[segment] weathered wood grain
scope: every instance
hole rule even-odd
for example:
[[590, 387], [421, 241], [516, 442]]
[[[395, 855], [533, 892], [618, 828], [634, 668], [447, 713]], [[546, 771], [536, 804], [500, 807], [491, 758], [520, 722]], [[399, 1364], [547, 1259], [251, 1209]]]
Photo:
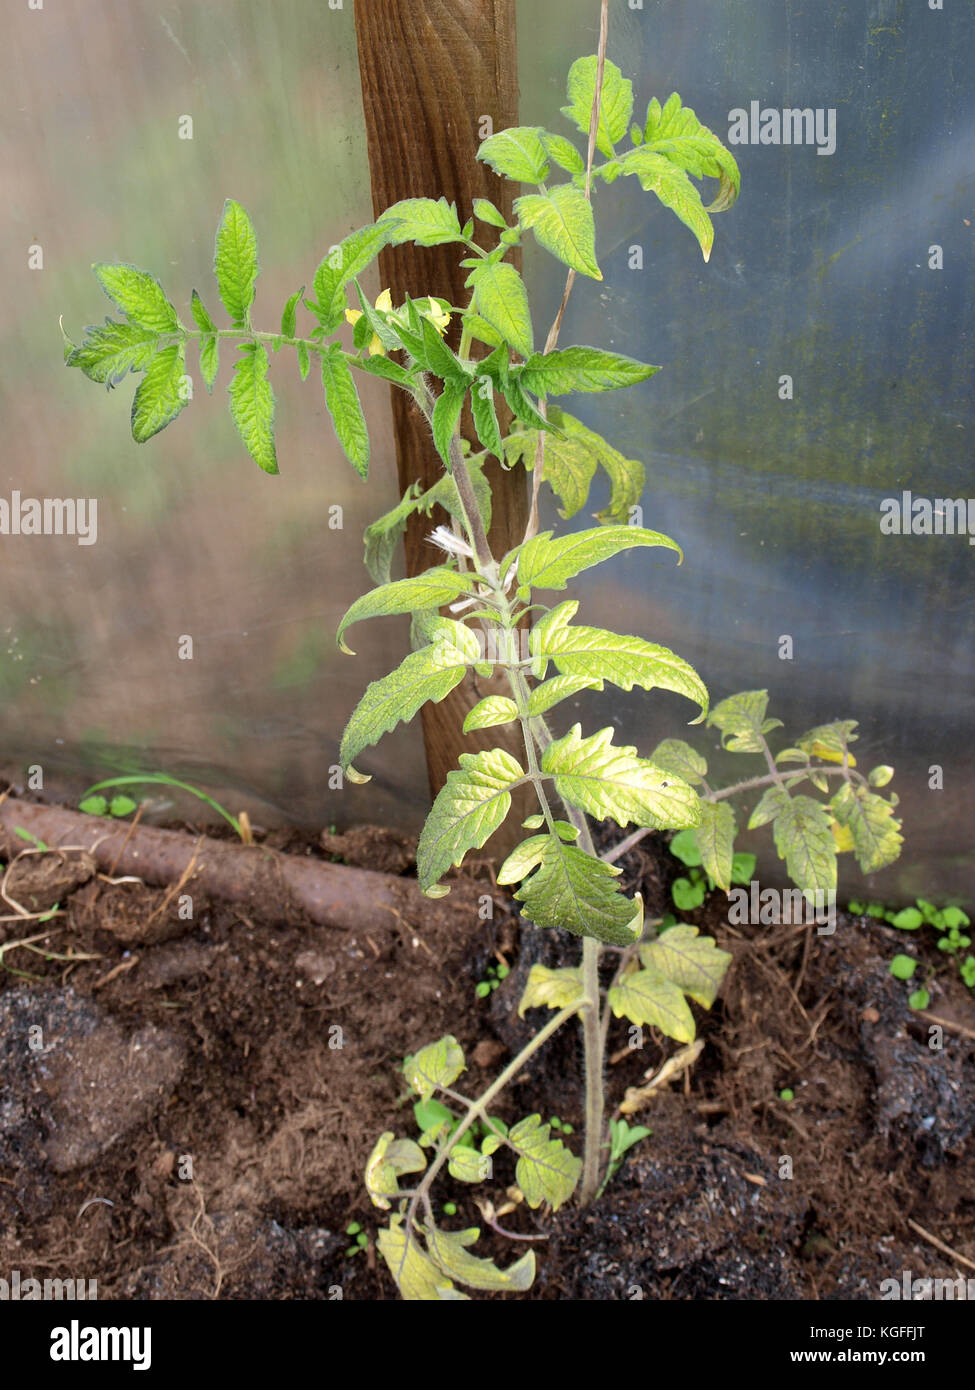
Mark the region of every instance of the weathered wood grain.
[[[462, 223], [470, 215], [474, 197], [490, 198], [510, 221], [514, 188], [476, 159], [481, 119], [490, 116], [494, 131], [518, 122], [515, 0], [355, 0], [355, 19], [375, 215], [402, 198], [443, 195], [456, 202]], [[517, 725], [462, 735], [464, 714], [495, 685], [471, 678], [438, 705], [423, 708], [423, 727], [431, 791], [437, 792], [461, 753], [504, 745], [517, 757], [523, 754]], [[458, 265], [463, 250], [455, 245], [421, 249], [410, 244], [385, 250], [379, 257], [382, 286], [390, 288], [394, 304], [427, 291], [462, 305], [470, 295], [463, 285], [468, 273]], [[443, 470], [424, 421], [403, 392], [391, 387], [400, 489], [417, 480], [426, 488], [440, 477]], [[493, 490], [493, 516], [489, 539], [496, 556], [521, 540], [528, 516], [526, 477], [521, 471], [506, 473], [492, 460], [485, 471]], [[426, 539], [434, 522], [421, 518], [410, 523], [405, 540], [407, 574], [414, 574], [437, 562], [438, 553]], [[515, 815], [510, 817], [516, 830], [497, 836], [490, 847], [496, 852], [519, 837]], [[471, 423], [465, 412], [464, 431], [472, 439]], [[455, 349], [459, 340], [453, 324], [450, 338]]]

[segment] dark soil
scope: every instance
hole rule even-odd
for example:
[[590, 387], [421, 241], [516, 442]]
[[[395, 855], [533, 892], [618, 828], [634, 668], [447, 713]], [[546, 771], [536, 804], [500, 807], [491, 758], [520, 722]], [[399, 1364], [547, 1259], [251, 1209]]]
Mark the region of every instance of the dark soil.
[[[421, 1043], [454, 1032], [467, 1054], [466, 1091], [480, 1091], [533, 1028], [516, 1015], [519, 985], [533, 960], [572, 961], [578, 944], [524, 928], [485, 870], [457, 884], [467, 928], [432, 900], [419, 917], [357, 937], [294, 920], [284, 930], [216, 903], [196, 903], [189, 921], [175, 892], [100, 877], [86, 855], [22, 857], [4, 890], [34, 914], [59, 903], [64, 917], [2, 924], [0, 942], [52, 931], [44, 945], [63, 959], [7, 949], [0, 979], [0, 1275], [97, 1279], [99, 1298], [387, 1299], [396, 1293], [373, 1246], [350, 1259], [345, 1227], [356, 1219], [371, 1236], [378, 1223], [361, 1185], [364, 1162], [382, 1129], [416, 1134], [398, 1063]], [[657, 1091], [636, 1121], [652, 1128], [594, 1207], [549, 1213], [518, 1206], [500, 1224], [535, 1241], [540, 1273], [529, 1297], [544, 1299], [873, 1299], [885, 1278], [971, 1274], [915, 1228], [975, 1262], [975, 1007], [930, 936], [913, 935], [908, 947], [936, 971], [929, 1012], [945, 1024], [912, 1014], [887, 965], [906, 937], [878, 923], [840, 917], [832, 937], [802, 926], [730, 927], [720, 892], [691, 917], [735, 957], [716, 1008], [698, 1018], [705, 1049], [691, 1068]], [[538, 1110], [580, 1127], [580, 1039], [569, 1027], [528, 1067], [495, 1111], [507, 1119]], [[366, 827], [316, 843], [293, 831], [266, 836], [276, 848], [408, 873], [413, 849], [402, 836]], [[610, 1106], [681, 1049], [650, 1031], [635, 1050], [621, 1021], [610, 1030]], [[626, 886], [641, 886], [651, 919], [662, 914], [676, 867], [655, 837], [623, 859]], [[484, 1225], [472, 1193], [502, 1205], [513, 1174], [500, 1162], [493, 1192], [448, 1182], [437, 1195], [459, 1207], [445, 1225]], [[488, 1230], [478, 1249], [506, 1264], [527, 1248]], [[489, 963], [504, 959], [513, 972], [486, 1002], [474, 995]], [[17, 841], [0, 847], [7, 864], [25, 847]]]

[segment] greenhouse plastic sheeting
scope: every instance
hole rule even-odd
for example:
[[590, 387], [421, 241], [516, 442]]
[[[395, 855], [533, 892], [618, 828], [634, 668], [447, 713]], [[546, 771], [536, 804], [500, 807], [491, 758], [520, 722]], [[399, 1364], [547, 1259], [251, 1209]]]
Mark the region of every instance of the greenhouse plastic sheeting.
[[[733, 148], [742, 169], [741, 201], [718, 221], [709, 265], [686, 229], [630, 179], [597, 189], [597, 249], [605, 281], [576, 283], [561, 339], [614, 347], [664, 367], [647, 385], [572, 409], [648, 470], [643, 522], [678, 539], [686, 560], [635, 552], [604, 567], [583, 596], [588, 621], [618, 623], [677, 650], [702, 672], [714, 696], [765, 686], [788, 734], [837, 718], [859, 719], [862, 761], [895, 763], [907, 844], [903, 859], [874, 882], [889, 897], [933, 890], [969, 897], [972, 883], [973, 575], [975, 568], [971, 329], [975, 11], [892, 0], [801, 6], [777, 0], [613, 0], [609, 55], [634, 82], [638, 108], [675, 90]], [[366, 383], [375, 475], [366, 489], [339, 457], [316, 382], [273, 360], [281, 476], [263, 476], [242, 451], [223, 405], [225, 377], [170, 429], [140, 448], [129, 436], [128, 406], [62, 368], [58, 316], [72, 334], [108, 312], [89, 264], [126, 259], [153, 271], [182, 306], [191, 288], [211, 289], [213, 232], [226, 195], [243, 202], [257, 226], [263, 268], [256, 307], [270, 322], [328, 247], [372, 215], [351, 3], [336, 11], [317, 0], [227, 0], [217, 5], [67, 0], [7, 14], [3, 69], [4, 290], [2, 400], [5, 442], [1, 496], [97, 497], [97, 538], [1, 536], [0, 748], [7, 773], [19, 784], [42, 766], [46, 792], [73, 795], [101, 775], [162, 769], [201, 785], [259, 819], [342, 825], [368, 819], [416, 828], [428, 802], [419, 730], [397, 730], [369, 760], [371, 789], [329, 787], [342, 727], [363, 687], [403, 653], [407, 633], [399, 621], [363, 628], [356, 661], [337, 654], [332, 634], [343, 611], [365, 586], [361, 530], [397, 499], [386, 386]], [[569, 63], [597, 46], [596, 0], [527, 0], [518, 7], [521, 123], [557, 125]], [[611, 722], [647, 752], [659, 737], [682, 735], [687, 708], [676, 696], [613, 693], [578, 702], [589, 728]], [[881, 527], [885, 499], [965, 499], [973, 534], [887, 534]], [[539, 325], [555, 314], [564, 272], [532, 246], [524, 258]], [[809, 111], [784, 144], [782, 111]], [[710, 754], [718, 735], [698, 728], [688, 735]]]

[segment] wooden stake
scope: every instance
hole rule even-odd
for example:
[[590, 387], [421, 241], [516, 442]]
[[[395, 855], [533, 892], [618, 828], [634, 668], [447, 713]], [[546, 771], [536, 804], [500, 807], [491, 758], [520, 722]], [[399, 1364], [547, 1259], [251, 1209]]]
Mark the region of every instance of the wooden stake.
[[[487, 119], [493, 132], [517, 123], [516, 0], [355, 0], [355, 19], [375, 215], [406, 197], [445, 197], [456, 203], [462, 224], [471, 214], [474, 197], [488, 198], [511, 222], [514, 187], [475, 158]], [[423, 728], [431, 793], [436, 794], [461, 753], [502, 746], [519, 758], [523, 755], [517, 724], [463, 735], [465, 713], [487, 693], [508, 693], [506, 683], [485, 682], [472, 675], [443, 702], [423, 708]], [[458, 265], [464, 249], [456, 245], [420, 249], [410, 244], [383, 250], [379, 259], [382, 286], [390, 288], [394, 304], [425, 291], [462, 306], [470, 296], [464, 285], [468, 272]], [[426, 488], [442, 477], [443, 469], [424, 421], [403, 392], [391, 387], [400, 491], [416, 480]], [[528, 516], [527, 478], [519, 469], [507, 473], [492, 459], [484, 470], [493, 490], [493, 518], [488, 540], [498, 557], [522, 540]], [[438, 552], [426, 539], [434, 525], [448, 519], [442, 514], [410, 520], [405, 539], [406, 573], [411, 576], [438, 562]], [[489, 842], [489, 852], [502, 853], [521, 836], [516, 805], [505, 828]], [[467, 411], [461, 427], [474, 440]], [[456, 349], [459, 339], [454, 323], [448, 336]]]

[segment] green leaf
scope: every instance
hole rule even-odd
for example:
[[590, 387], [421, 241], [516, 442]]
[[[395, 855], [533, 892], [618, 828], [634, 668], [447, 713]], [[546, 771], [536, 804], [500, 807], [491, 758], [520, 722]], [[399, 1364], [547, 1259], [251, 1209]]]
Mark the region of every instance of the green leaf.
[[532, 403], [520, 380], [520, 371], [513, 371], [506, 380], [501, 382], [502, 392], [515, 418], [525, 425], [548, 432], [552, 428]]
[[235, 326], [247, 324], [253, 300], [258, 268], [257, 242], [255, 233], [248, 214], [238, 202], [227, 199], [216, 236], [214, 265], [220, 296], [226, 310]]
[[695, 832], [701, 849], [703, 867], [712, 880], [726, 892], [730, 889], [736, 826], [734, 812], [727, 802], [714, 803], [701, 801], [701, 823]]
[[657, 372], [659, 368], [622, 355], [584, 346], [576, 346], [541, 354], [533, 354], [524, 365], [520, 378], [523, 387], [539, 396], [558, 395], [576, 392], [594, 392], [628, 387], [643, 381]]
[[[562, 503], [558, 513], [564, 518], [571, 518], [585, 505], [597, 463], [596, 457], [583, 441], [569, 437], [561, 438], [550, 432], [546, 438], [544, 458], [544, 480]], [[540, 434], [537, 430], [509, 436], [505, 448], [508, 461], [522, 459], [527, 470], [533, 471]], [[550, 410], [550, 419], [555, 412]]]
[[702, 875], [695, 880], [685, 877], [680, 877], [674, 880], [671, 890], [674, 904], [680, 911], [693, 911], [703, 903], [706, 896], [706, 882]]
[[774, 822], [774, 838], [779, 857], [785, 860], [788, 874], [798, 888], [807, 896], [818, 890], [836, 890], [836, 846], [830, 826], [830, 816], [821, 804], [808, 796], [796, 795], [778, 814]]
[[516, 760], [501, 748], [460, 755], [460, 770], [449, 772], [444, 786], [437, 796], [420, 837], [417, 850], [417, 870], [421, 887], [425, 891], [436, 883], [452, 865], [460, 865], [468, 850], [481, 847], [505, 819], [511, 804], [510, 789], [524, 780], [525, 774]]
[[768, 702], [768, 692], [764, 690], [744, 692], [728, 697], [712, 709], [707, 720], [708, 725], [716, 727], [722, 732], [722, 746], [731, 752], [762, 752], [764, 747], [762, 732], [765, 727], [765, 713]]
[[79, 810], [87, 814], [102, 816], [106, 814], [108, 809], [108, 804], [105, 797], [98, 795], [94, 795], [85, 798], [79, 802]]
[[748, 823], [748, 830], [756, 829], [770, 822], [784, 810], [790, 804], [790, 796], [786, 789], [777, 785], [773, 785], [766, 790], [750, 816]]
[[[847, 720], [816, 727], [795, 741], [802, 751], [827, 761], [841, 763], [850, 743], [856, 741], [858, 736], [853, 732], [857, 726], [857, 721]], [[856, 760], [848, 755], [849, 766], [856, 766]]]
[[397, 363], [382, 355], [354, 358], [351, 363], [356, 369], [381, 378], [408, 389], [413, 386], [413, 377], [409, 371]]
[[78, 367], [90, 380], [103, 384], [118, 385], [128, 372], [142, 371], [148, 367], [155, 356], [159, 337], [155, 330], [144, 328], [132, 323], [119, 323], [107, 318], [103, 325], [87, 326], [82, 344], [71, 349], [66, 358], [66, 365]]
[[473, 210], [475, 217], [488, 224], [498, 228], [506, 228], [507, 224], [503, 215], [491, 201], [483, 198], [474, 198], [473, 203]]
[[889, 972], [896, 978], [903, 981], [912, 979], [917, 967], [917, 960], [903, 953], [899, 953], [892, 958], [889, 967]]
[[785, 748], [776, 753], [774, 760], [776, 764], [795, 763], [809, 764], [810, 760], [809, 754], [798, 748]]
[[514, 209], [522, 228], [532, 230], [538, 243], [566, 265], [596, 280], [603, 280], [595, 257], [595, 232], [592, 207], [584, 192], [571, 183], [553, 186], [546, 194], [525, 194], [515, 200]]
[[505, 263], [493, 263], [484, 261], [472, 270], [467, 284], [475, 293], [477, 314], [498, 332], [502, 340], [510, 344], [522, 357], [529, 358], [533, 352], [533, 330], [527, 293], [522, 278], [512, 265]]
[[478, 702], [468, 713], [463, 724], [463, 732], [468, 733], [476, 730], [509, 723], [518, 718], [518, 708], [513, 699], [501, 696], [488, 696]]
[[388, 241], [393, 229], [392, 222], [381, 224], [370, 224], [350, 234], [322, 260], [315, 273], [313, 285], [317, 303], [310, 304], [327, 336], [331, 335], [342, 322], [346, 305], [345, 287], [368, 267]]
[[638, 894], [632, 901], [622, 894], [618, 880], [621, 870], [592, 857], [577, 846], [563, 843], [558, 836], [540, 835], [523, 842], [504, 863], [498, 875], [499, 885], [523, 881], [514, 896], [522, 905], [522, 915], [540, 928], [563, 928], [579, 936], [590, 936], [610, 944], [627, 946], [640, 937], [643, 920], [642, 900]]
[[562, 1010], [580, 1001], [583, 996], [582, 970], [578, 967], [551, 969], [536, 963], [531, 966], [518, 1008], [519, 1017], [523, 1017], [528, 1008], [545, 1007], [556, 1010]]
[[628, 152], [619, 162], [620, 173], [636, 175], [645, 191], [653, 192], [694, 234], [700, 245], [705, 262], [709, 261], [714, 239], [714, 229], [709, 214], [705, 209], [699, 192], [686, 173], [663, 155], [655, 152], [645, 144]]
[[421, 326], [424, 354], [428, 368], [446, 381], [463, 381], [466, 387], [469, 371], [453, 353], [429, 318], [423, 317]]
[[203, 334], [214, 334], [218, 331], [216, 326], [197, 291], [194, 289], [191, 293], [191, 309], [194, 319]]
[[425, 1046], [412, 1056], [403, 1069], [407, 1084], [425, 1100], [438, 1088], [451, 1086], [466, 1068], [464, 1054], [453, 1035], [446, 1035], [435, 1042]]
[[448, 619], [438, 619], [437, 640], [408, 655], [394, 671], [370, 684], [355, 709], [343, 734], [339, 758], [342, 768], [349, 768], [363, 749], [374, 744], [401, 721], [409, 722], [426, 701], [440, 702], [462, 681], [468, 669], [483, 659], [476, 636], [470, 628]]
[[305, 342], [298, 342], [296, 351], [300, 377], [302, 381], [306, 380], [308, 376], [310, 368], [310, 356], [308, 347]]
[[[596, 517], [601, 521], [625, 522], [629, 517], [631, 508], [639, 502], [645, 482], [645, 469], [640, 461], [626, 458], [598, 434], [558, 407], [550, 404], [548, 412], [550, 423], [566, 435], [566, 442], [580, 445], [607, 475], [611, 485], [610, 503]], [[550, 476], [549, 450], [554, 448], [556, 472], [551, 485], [565, 501], [565, 496], [556, 485], [562, 441], [550, 434], [546, 442], [546, 477]]]
[[499, 347], [503, 344], [503, 336], [483, 318], [476, 314], [469, 311], [464, 314], [464, 326], [472, 339], [486, 344], [494, 348]]
[[402, 1226], [402, 1216], [393, 1216], [389, 1228], [381, 1228], [377, 1234], [377, 1246], [393, 1277], [404, 1301], [449, 1301], [468, 1300], [468, 1296], [455, 1288], [454, 1284], [424, 1252], [415, 1236], [408, 1240]]
[[[605, 469], [611, 484], [610, 504], [596, 515], [599, 520], [622, 523], [628, 520], [631, 508], [639, 502], [645, 482], [645, 469], [640, 461], [626, 458], [603, 439], [566, 412], [550, 404], [548, 410], [548, 420], [562, 435], [549, 432], [546, 437], [544, 479], [563, 503], [560, 514], [566, 518], [573, 516], [585, 505], [591, 481], [597, 465]], [[521, 458], [529, 470], [533, 467], [539, 436], [537, 430], [509, 436], [505, 444], [509, 464]]]
[[568, 581], [580, 573], [626, 550], [638, 547], [664, 547], [673, 550], [683, 559], [682, 551], [675, 541], [657, 532], [639, 527], [606, 525], [553, 539], [553, 532], [543, 532], [509, 553], [502, 563], [502, 578], [517, 558], [518, 597], [527, 602], [533, 589], [557, 590], [566, 588]]
[[656, 97], [650, 102], [642, 141], [645, 146], [660, 154], [695, 177], [712, 177], [720, 180], [719, 193], [707, 210], [713, 212], [725, 211], [732, 206], [740, 191], [740, 174], [734, 157], [715, 134], [700, 122], [692, 109], [682, 107], [681, 98], [673, 92], [662, 109]]
[[281, 323], [281, 333], [286, 337], [294, 337], [296, 328], [296, 306], [304, 293], [305, 285], [290, 296], [283, 309]]
[[363, 595], [353, 603], [341, 621], [337, 634], [337, 644], [348, 654], [354, 654], [342, 641], [345, 631], [354, 623], [373, 617], [390, 616], [427, 609], [436, 609], [454, 601], [459, 595], [473, 593], [475, 581], [472, 576], [459, 573], [444, 566], [436, 566], [416, 576], [386, 584]]
[[894, 815], [891, 803], [862, 787], [855, 789], [851, 783], [845, 783], [831, 799], [831, 809], [839, 824], [847, 828], [852, 836], [857, 861], [863, 873], [872, 873], [898, 859], [903, 841], [900, 831], [901, 823]]
[[480, 380], [473, 382], [470, 389], [471, 409], [477, 435], [480, 442], [485, 449], [499, 459], [504, 458], [504, 447], [498, 422], [494, 399], [494, 391], [489, 377], [485, 376]]
[[[444, 474], [436, 483], [417, 498], [417, 508], [431, 517], [434, 505], [442, 506], [452, 517], [463, 525], [465, 520], [465, 514], [461, 505], [455, 481], [449, 474]], [[468, 469], [486, 529], [490, 529], [491, 509], [491, 487], [481, 471], [481, 461], [470, 455], [467, 459]]]
[[364, 533], [364, 563], [371, 578], [378, 586], [391, 582], [391, 565], [400, 540], [405, 533], [408, 519], [417, 509], [416, 494], [419, 490], [419, 484], [414, 483], [409, 485], [402, 499], [396, 506], [368, 526]]
[[611, 817], [623, 828], [630, 823], [660, 829], [693, 827], [701, 822], [701, 801], [690, 786], [637, 756], [633, 747], [612, 744], [613, 728], [606, 728], [585, 739], [581, 735], [581, 728], [577, 723], [563, 738], [553, 741], [544, 751], [541, 763], [542, 773], [554, 777], [556, 791], [565, 801], [599, 820]]
[[132, 403], [131, 420], [132, 435], [136, 442], [143, 443], [161, 430], [179, 415], [189, 401], [185, 393], [185, 365], [184, 344], [181, 342], [162, 349], [150, 363], [137, 389]]
[[570, 1198], [576, 1187], [582, 1167], [581, 1160], [567, 1150], [560, 1139], [550, 1139], [550, 1125], [542, 1123], [540, 1115], [536, 1114], [519, 1121], [509, 1132], [508, 1140], [520, 1155], [516, 1168], [516, 1181], [530, 1207], [534, 1209], [546, 1200], [555, 1211]]
[[664, 977], [705, 1008], [711, 1008], [732, 959], [731, 954], [718, 948], [713, 938], [699, 935], [697, 927], [686, 924], [679, 924], [670, 928], [655, 940], [639, 948], [640, 959], [644, 967]]
[[137, 803], [131, 798], [124, 795], [117, 795], [112, 798], [108, 808], [109, 814], [114, 817], [119, 818], [129, 815], [137, 809]]
[[666, 772], [670, 772], [692, 785], [700, 783], [707, 773], [707, 762], [697, 751], [684, 741], [676, 739], [667, 739], [660, 742], [650, 756], [650, 761]]
[[540, 139], [549, 158], [567, 172], [573, 175], [582, 175], [585, 171], [585, 161], [575, 146], [563, 136], [544, 130], [540, 130]]
[[453, 378], [445, 381], [441, 392], [435, 403], [431, 419], [433, 437], [436, 448], [446, 467], [450, 468], [450, 446], [456, 432], [468, 385], [467, 379], [460, 380]]
[[455, 1180], [474, 1184], [484, 1182], [492, 1173], [492, 1163], [490, 1157], [471, 1147], [458, 1143], [451, 1150], [448, 1162], [448, 1172]]
[[505, 1290], [523, 1292], [531, 1286], [535, 1275], [535, 1253], [530, 1250], [505, 1270], [501, 1270], [489, 1260], [472, 1256], [466, 1248], [475, 1243], [480, 1234], [479, 1227], [449, 1234], [429, 1225], [424, 1231], [431, 1256], [447, 1275], [472, 1288], [483, 1290]]
[[679, 832], [672, 837], [669, 847], [671, 853], [687, 867], [696, 867], [701, 866], [703, 861], [700, 847], [693, 829], [687, 829]]
[[179, 325], [175, 309], [168, 301], [158, 281], [148, 273], [126, 263], [112, 264], [94, 264], [93, 270], [104, 292], [132, 324], [159, 335], [179, 332]]
[[678, 1041], [686, 1044], [694, 1040], [696, 1031], [693, 1017], [680, 987], [654, 969], [642, 969], [627, 975], [609, 990], [608, 1001], [615, 1017], [626, 1017], [638, 1027], [652, 1026]]
[[377, 225], [389, 227], [389, 244], [396, 247], [409, 240], [419, 246], [430, 247], [463, 240], [455, 205], [447, 202], [445, 196], [437, 200], [426, 198], [414, 198], [403, 200], [391, 206], [377, 220]]
[[541, 140], [541, 127], [511, 127], [495, 134], [482, 141], [476, 157], [487, 163], [496, 173], [513, 181], [540, 185], [547, 178], [549, 169], [545, 148]]
[[578, 601], [567, 600], [555, 607], [536, 624], [530, 635], [530, 652], [537, 659], [533, 674], [540, 680], [550, 659], [561, 673], [607, 680], [625, 690], [638, 686], [646, 690], [657, 688], [670, 690], [685, 696], [698, 704], [703, 712], [707, 709], [708, 697], [706, 688], [694, 669], [668, 649], [636, 637], [584, 626], [569, 626], [578, 608]]
[[402, 347], [404, 342], [408, 342], [410, 352], [423, 361], [422, 341], [414, 338], [394, 320], [389, 321], [370, 304], [357, 280], [354, 285], [365, 323], [369, 325], [361, 341], [358, 335], [364, 320], [359, 320], [355, 326], [354, 339], [356, 347], [368, 340], [368, 330], [371, 329], [386, 351], [397, 351]]
[[369, 461], [369, 444], [368, 433], [356, 386], [344, 352], [338, 343], [332, 343], [322, 357], [322, 377], [326, 404], [338, 439], [347, 457], [361, 477], [367, 478]]
[[[629, 126], [633, 107], [633, 90], [631, 81], [623, 78], [620, 69], [607, 58], [604, 63], [596, 146], [600, 152], [610, 158], [613, 154], [613, 145], [625, 135]], [[575, 123], [580, 132], [588, 138], [598, 70], [598, 57], [593, 55], [577, 59], [570, 68], [567, 87], [568, 105], [562, 108], [562, 114]]]
[[267, 474], [278, 474], [273, 431], [275, 408], [273, 391], [267, 379], [268, 353], [261, 343], [248, 343], [241, 346], [241, 355], [235, 365], [233, 378], [229, 387], [231, 415], [240, 435], [252, 458]]
[[603, 680], [587, 676], [571, 675], [559, 675], [536, 687], [529, 697], [529, 715], [536, 716], [543, 714], [563, 700], [585, 689], [603, 690]]
[[390, 1210], [390, 1198], [397, 1196], [399, 1192], [398, 1179], [402, 1174], [422, 1171], [426, 1166], [426, 1159], [421, 1149], [414, 1141], [407, 1139], [396, 1139], [393, 1131], [387, 1131], [380, 1136], [368, 1160], [365, 1172], [365, 1185], [373, 1205], [385, 1210]]
[[211, 393], [219, 368], [219, 360], [218, 339], [213, 335], [204, 335], [200, 341], [200, 368], [208, 393]]

